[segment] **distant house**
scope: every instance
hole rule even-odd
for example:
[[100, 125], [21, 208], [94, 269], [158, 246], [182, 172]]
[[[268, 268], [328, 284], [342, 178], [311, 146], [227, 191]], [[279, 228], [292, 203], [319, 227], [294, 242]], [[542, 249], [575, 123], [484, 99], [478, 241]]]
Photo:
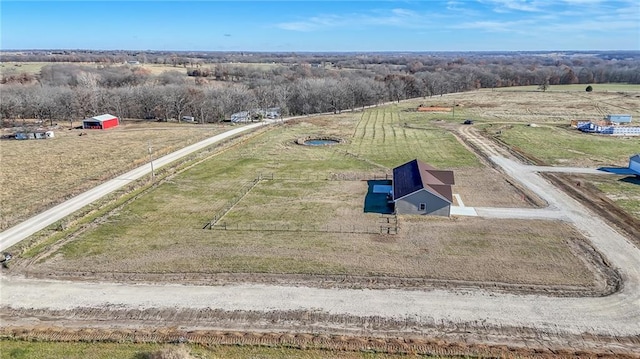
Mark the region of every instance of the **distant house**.
[[640, 154], [637, 154], [629, 158], [629, 169], [635, 172], [637, 176], [640, 176]]
[[630, 123], [632, 120], [632, 116], [627, 114], [608, 114], [605, 119], [611, 123], [615, 124], [626, 123]]
[[415, 159], [393, 169], [393, 178], [392, 182], [393, 194], [393, 199], [396, 214], [414, 214], [427, 215], [450, 216], [451, 206], [453, 202], [452, 189], [451, 187], [454, 183], [454, 175], [453, 171], [439, 170], [417, 159]]
[[107, 114], [102, 114], [104, 115], [97, 116], [83, 120], [83, 129], [107, 129], [113, 127], [119, 126], [119, 119], [113, 115]]
[[244, 111], [236, 113], [235, 113], [231, 115], [231, 117], [230, 121], [234, 123], [252, 122], [251, 121], [251, 117], [249, 111]]
[[280, 112], [280, 108], [267, 108], [265, 111], [265, 117], [271, 119], [275, 119], [280, 117], [281, 116]]

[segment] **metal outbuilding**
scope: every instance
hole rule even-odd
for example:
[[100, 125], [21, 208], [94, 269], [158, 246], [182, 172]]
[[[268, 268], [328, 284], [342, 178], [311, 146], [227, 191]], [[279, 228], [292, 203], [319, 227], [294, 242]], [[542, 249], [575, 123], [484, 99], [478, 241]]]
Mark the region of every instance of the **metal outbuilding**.
[[632, 120], [632, 116], [628, 114], [610, 114], [606, 116], [606, 120], [614, 124], [625, 123], [630, 123]]
[[119, 119], [115, 116], [108, 114], [102, 114], [104, 115], [97, 116], [83, 120], [83, 129], [107, 129], [113, 127], [119, 126]]
[[454, 175], [453, 171], [439, 170], [417, 159], [415, 159], [395, 168], [394, 167], [392, 184], [393, 188], [393, 199], [396, 214], [414, 214], [427, 215], [450, 216], [453, 199], [451, 186], [454, 184]]

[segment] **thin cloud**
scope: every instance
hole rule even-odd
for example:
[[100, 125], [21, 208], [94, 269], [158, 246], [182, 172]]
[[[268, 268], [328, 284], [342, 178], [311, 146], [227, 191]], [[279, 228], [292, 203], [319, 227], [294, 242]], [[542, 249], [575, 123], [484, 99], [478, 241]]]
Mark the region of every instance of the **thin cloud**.
[[483, 30], [489, 32], [521, 32], [524, 26], [529, 26], [535, 23], [534, 21], [528, 20], [521, 21], [481, 21], [469, 22], [457, 25], [452, 26], [450, 27], [456, 29], [460, 29]]
[[536, 1], [520, 0], [482, 0], [480, 1], [492, 5], [495, 12], [509, 12], [514, 10], [518, 11], [529, 12], [537, 12], [542, 11], [541, 7], [541, 3]]
[[367, 13], [339, 15], [335, 14], [327, 14], [319, 16], [315, 16], [301, 21], [283, 22], [275, 24], [275, 27], [285, 30], [306, 32], [331, 29], [343, 27], [374, 26], [390, 26], [404, 28], [412, 28], [425, 27], [428, 19], [423, 15], [412, 10], [401, 8], [396, 8], [389, 10], [373, 10]]

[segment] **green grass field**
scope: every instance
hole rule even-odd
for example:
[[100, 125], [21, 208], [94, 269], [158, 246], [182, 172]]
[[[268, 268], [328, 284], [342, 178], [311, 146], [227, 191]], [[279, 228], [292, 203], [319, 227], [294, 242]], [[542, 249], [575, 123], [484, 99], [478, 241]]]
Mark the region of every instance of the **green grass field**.
[[[72, 359], [146, 359], [150, 358], [201, 359], [243, 359], [247, 358], [278, 359], [296, 358], [305, 359], [321, 359], [325, 358], [342, 359], [394, 359], [407, 358], [407, 355], [378, 353], [354, 352], [342, 352], [314, 349], [299, 349], [283, 347], [240, 346], [230, 345], [205, 347], [194, 345], [185, 345], [181, 346], [161, 344], [101, 343], [33, 342], [6, 340], [0, 340], [0, 359], [53, 359], [57, 358]], [[164, 350], [165, 356], [159, 356]], [[435, 359], [445, 357], [430, 357]]]
[[640, 149], [640, 137], [627, 137], [607, 136], [584, 133], [566, 125], [539, 127], [532, 127], [524, 125], [501, 127], [500, 139], [511, 145], [515, 146], [550, 165], [563, 166], [626, 166], [631, 155], [637, 153]]
[[[559, 126], [533, 127], [522, 125], [505, 126], [500, 125], [500, 139], [508, 144], [517, 148], [549, 165], [556, 166], [570, 166], [595, 168], [604, 167], [627, 167], [630, 156], [640, 151], [640, 138], [631, 136], [627, 138], [584, 133], [565, 125]], [[637, 218], [640, 218], [640, 184], [633, 180], [622, 180], [625, 176], [591, 176], [587, 179], [596, 186], [623, 209]], [[486, 126], [487, 130], [491, 131], [496, 126]]]
[[[474, 193], [468, 197], [483, 198], [483, 205], [491, 205], [490, 199], [515, 197], [522, 207], [526, 205], [500, 175], [484, 170], [477, 158], [451, 135], [433, 122], [431, 117], [405, 110], [411, 106], [393, 105], [364, 111], [290, 122], [273, 128], [174, 177], [80, 232], [31, 269], [66, 272], [82, 271], [144, 273], [243, 273], [266, 274], [358, 275], [510, 282], [538, 284], [590, 286], [594, 277], [564, 242], [567, 238], [581, 238], [568, 225], [554, 222], [545, 223], [502, 220], [489, 222], [478, 219], [421, 218], [418, 222], [401, 218], [401, 233], [395, 236], [380, 235], [380, 213], [364, 213], [364, 199], [368, 189], [365, 179], [390, 172], [393, 167], [415, 158], [419, 158], [440, 168], [461, 172], [461, 193]], [[307, 136], [341, 137], [346, 142], [334, 146], [314, 147], [297, 145], [295, 140]], [[252, 228], [248, 231], [202, 229], [208, 221], [222, 213], [221, 223]], [[243, 194], [241, 189], [260, 175], [266, 177], [238, 201], [233, 200]], [[503, 196], [491, 195], [500, 190]], [[479, 242], [492, 244], [478, 247]]]

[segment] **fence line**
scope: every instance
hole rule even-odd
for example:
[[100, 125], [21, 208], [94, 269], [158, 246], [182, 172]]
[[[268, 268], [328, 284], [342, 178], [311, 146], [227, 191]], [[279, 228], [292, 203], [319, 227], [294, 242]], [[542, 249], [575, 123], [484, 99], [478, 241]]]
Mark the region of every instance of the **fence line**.
[[211, 228], [218, 222], [249, 192], [263, 179], [259, 176], [248, 184], [241, 188], [240, 192], [229, 201], [218, 214], [213, 217], [209, 222], [204, 225], [203, 229]]
[[320, 173], [310, 174], [276, 174], [272, 173], [260, 174], [257, 176], [263, 180], [282, 180], [307, 182], [314, 181], [355, 181], [378, 180], [391, 180], [393, 176], [389, 173], [379, 173], [375, 174], [363, 172], [350, 172], [348, 173], [328, 173], [324, 174]]
[[237, 223], [229, 224], [225, 222], [219, 222], [213, 223], [208, 227], [213, 230], [236, 231], [276, 232], [301, 232], [358, 234], [389, 234], [393, 235], [398, 234], [399, 230], [397, 215], [381, 215], [377, 224], [361, 225], [353, 225], [332, 223], [322, 226], [306, 225], [308, 226], [277, 223]]
[[273, 173], [265, 174], [259, 174], [254, 180], [242, 187], [240, 191], [209, 221], [201, 229], [220, 230], [253, 231], [307, 232], [342, 233], [385, 234], [397, 234], [399, 230], [398, 224], [397, 215], [381, 215], [381, 220], [377, 226], [366, 225], [362, 226], [335, 225], [320, 227], [315, 226], [299, 227], [295, 227], [290, 225], [264, 224], [251, 223], [247, 224], [234, 223], [236, 224], [219, 223], [222, 218], [228, 213], [256, 186], [262, 181], [273, 180], [312, 181], [314, 177], [316, 180], [343, 181], [386, 180], [390, 180], [393, 176], [385, 172], [381, 174], [361, 173], [356, 172], [354, 173], [333, 173], [326, 176], [318, 174], [314, 176], [308, 174], [297, 176], [292, 176], [288, 175], [279, 177]]

